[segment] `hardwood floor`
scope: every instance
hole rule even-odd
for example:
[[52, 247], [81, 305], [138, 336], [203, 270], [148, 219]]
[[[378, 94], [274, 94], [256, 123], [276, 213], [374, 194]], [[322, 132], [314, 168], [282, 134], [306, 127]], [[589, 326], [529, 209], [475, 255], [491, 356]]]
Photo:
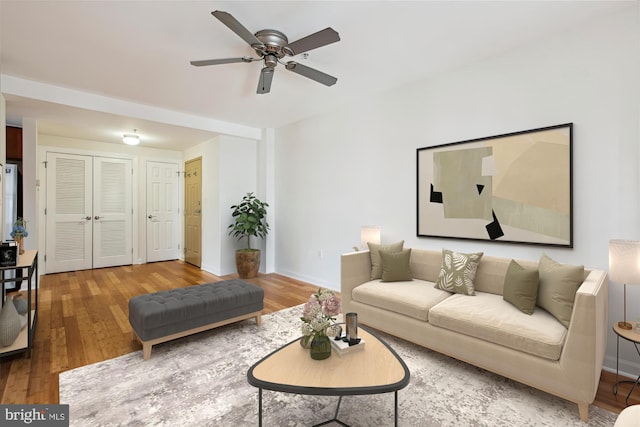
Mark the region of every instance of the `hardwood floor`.
[[[67, 370], [116, 357], [141, 349], [141, 344], [131, 340], [131, 330], [128, 319], [128, 302], [131, 297], [142, 294], [228, 279], [236, 276], [217, 277], [181, 261], [173, 261], [46, 275], [41, 277], [39, 295], [39, 309], [32, 356], [28, 360], [23, 354], [0, 360], [0, 403], [59, 403], [58, 384], [58, 374]], [[267, 274], [248, 281], [264, 289], [265, 293], [263, 315], [306, 302], [311, 294], [317, 290], [315, 286], [275, 274]]]
[[[58, 376], [60, 372], [141, 350], [141, 345], [131, 340], [131, 330], [128, 320], [128, 299], [137, 295], [196, 284], [224, 280], [235, 276], [218, 277], [180, 261], [163, 262], [47, 275], [41, 277], [39, 296], [40, 303], [34, 346], [30, 360], [21, 355], [9, 358], [0, 359], [0, 403], [59, 403]], [[310, 294], [316, 291], [316, 286], [276, 274], [265, 274], [248, 281], [264, 289], [265, 294], [263, 315], [306, 302]], [[595, 405], [614, 412], [620, 412], [625, 406], [625, 399], [631, 384], [622, 384], [616, 397], [612, 394], [612, 388], [615, 381], [615, 374], [603, 371], [596, 399]], [[640, 390], [630, 400], [631, 405], [640, 403]]]

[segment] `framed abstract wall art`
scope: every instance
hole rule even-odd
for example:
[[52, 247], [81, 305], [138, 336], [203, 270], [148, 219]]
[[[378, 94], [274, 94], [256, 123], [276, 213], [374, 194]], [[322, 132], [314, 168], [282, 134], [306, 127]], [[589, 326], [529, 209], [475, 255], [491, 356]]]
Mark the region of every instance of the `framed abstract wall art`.
[[573, 248], [572, 193], [572, 145], [573, 123], [559, 125], [417, 149], [417, 236], [451, 238], [566, 247]]

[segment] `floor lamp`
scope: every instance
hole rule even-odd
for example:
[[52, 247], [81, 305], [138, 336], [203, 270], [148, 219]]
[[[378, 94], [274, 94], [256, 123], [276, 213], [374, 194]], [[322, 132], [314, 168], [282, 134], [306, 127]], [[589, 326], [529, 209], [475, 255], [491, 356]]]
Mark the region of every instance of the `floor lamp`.
[[623, 321], [618, 322], [618, 327], [629, 331], [633, 326], [626, 320], [626, 284], [640, 284], [640, 241], [616, 240], [610, 240], [609, 245], [609, 274], [610, 280], [624, 285], [624, 316]]

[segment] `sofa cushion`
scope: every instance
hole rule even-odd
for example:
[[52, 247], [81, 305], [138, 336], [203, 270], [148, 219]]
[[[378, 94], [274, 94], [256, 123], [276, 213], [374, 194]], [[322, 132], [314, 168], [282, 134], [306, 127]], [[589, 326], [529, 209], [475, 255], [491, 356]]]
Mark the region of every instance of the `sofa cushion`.
[[371, 260], [371, 267], [372, 267], [370, 276], [371, 280], [380, 279], [382, 276], [382, 270], [381, 259], [379, 254], [379, 250], [382, 249], [393, 252], [397, 252], [403, 249], [404, 240], [392, 244], [382, 245], [368, 242], [367, 244], [369, 248]]
[[408, 316], [419, 320], [426, 321], [429, 309], [442, 301], [451, 295], [450, 293], [440, 290], [434, 288], [433, 282], [418, 280], [389, 283], [374, 280], [357, 286], [352, 292], [352, 297], [355, 301]]
[[404, 281], [408, 281], [412, 280], [412, 276], [410, 268], [410, 263], [411, 249], [405, 249], [399, 252], [391, 252], [381, 249], [379, 252], [381, 258], [382, 270], [382, 276], [381, 280], [385, 282]]
[[436, 288], [455, 293], [461, 293], [467, 295], [475, 295], [473, 280], [475, 276], [478, 265], [483, 254], [482, 252], [465, 254], [443, 249], [442, 252], [442, 266], [436, 284]]
[[560, 264], [543, 253], [539, 263], [539, 279], [540, 283], [538, 292], [537, 305], [546, 310], [559, 320], [564, 326], [568, 327], [571, 317], [576, 293], [584, 279], [584, 266], [579, 266]]
[[527, 353], [552, 360], [558, 360], [567, 334], [567, 329], [549, 313], [543, 310], [537, 310], [531, 315], [525, 314], [509, 303], [503, 300], [502, 296], [478, 291], [473, 299], [457, 294], [450, 297], [430, 309], [428, 318], [430, 324]]
[[526, 269], [512, 259], [506, 273], [504, 282], [503, 299], [512, 304], [517, 308], [524, 313], [529, 314], [533, 313], [536, 305], [539, 283], [538, 269]]

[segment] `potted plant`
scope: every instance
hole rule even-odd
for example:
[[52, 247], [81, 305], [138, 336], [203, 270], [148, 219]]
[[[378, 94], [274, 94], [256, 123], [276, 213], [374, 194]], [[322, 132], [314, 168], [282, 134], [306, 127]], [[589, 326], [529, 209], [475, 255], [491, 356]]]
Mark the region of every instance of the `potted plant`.
[[19, 249], [19, 254], [24, 254], [23, 239], [29, 235], [26, 227], [28, 222], [19, 216], [14, 223], [10, 235], [15, 241], [18, 245]]
[[251, 191], [245, 195], [239, 204], [231, 206], [234, 222], [228, 226], [229, 234], [235, 237], [240, 241], [245, 237], [247, 240], [247, 248], [236, 250], [236, 265], [239, 276], [244, 279], [256, 277], [260, 266], [260, 250], [251, 248], [251, 236], [265, 238], [269, 230], [269, 226], [266, 220], [267, 210], [268, 204], [259, 200]]

